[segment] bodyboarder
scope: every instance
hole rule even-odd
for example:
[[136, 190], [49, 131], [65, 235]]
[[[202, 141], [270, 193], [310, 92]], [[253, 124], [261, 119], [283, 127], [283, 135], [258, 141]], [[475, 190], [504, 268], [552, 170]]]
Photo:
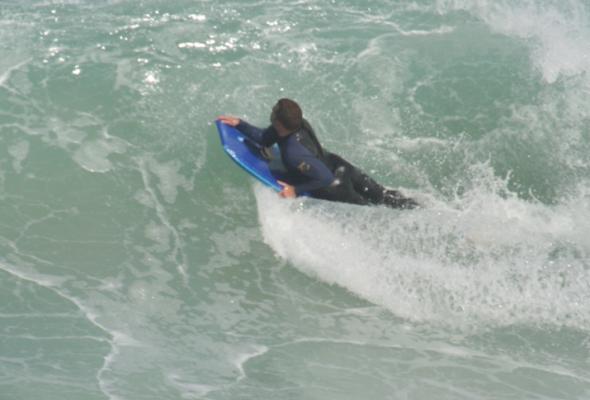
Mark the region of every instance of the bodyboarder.
[[398, 191], [385, 188], [359, 169], [338, 155], [327, 151], [321, 146], [311, 125], [304, 118], [300, 106], [292, 99], [282, 98], [273, 106], [270, 118], [271, 125], [264, 129], [256, 127], [239, 118], [223, 115], [217, 118], [222, 122], [236, 128], [251, 140], [266, 148], [277, 142], [280, 152], [282, 161], [289, 174], [289, 182], [278, 181], [282, 188], [280, 195], [286, 198], [293, 198], [305, 193], [315, 198], [361, 205], [383, 205], [393, 208], [411, 209], [420, 205], [414, 200], [404, 196]]

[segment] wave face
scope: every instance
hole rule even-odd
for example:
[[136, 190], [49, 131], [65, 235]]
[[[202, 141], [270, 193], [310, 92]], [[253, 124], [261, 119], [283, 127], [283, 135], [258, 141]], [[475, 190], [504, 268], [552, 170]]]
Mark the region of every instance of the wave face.
[[[12, 399], [333, 399], [384, 398], [417, 399], [584, 399], [590, 397], [590, 303], [590, 8], [587, 1], [346, 0], [260, 1], [36, 1], [4, 2], [0, 12], [0, 398]], [[310, 199], [284, 200], [253, 182], [221, 152], [212, 120], [219, 114], [236, 114], [259, 126], [267, 123], [271, 106], [281, 96], [297, 99], [326, 149], [338, 153], [385, 184], [417, 198], [425, 207], [408, 211], [330, 203]]]

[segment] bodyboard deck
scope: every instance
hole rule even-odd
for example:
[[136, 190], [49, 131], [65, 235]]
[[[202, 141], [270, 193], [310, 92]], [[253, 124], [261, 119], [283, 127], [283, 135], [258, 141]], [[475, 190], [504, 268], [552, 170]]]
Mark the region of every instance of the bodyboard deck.
[[283, 188], [278, 182], [278, 180], [285, 180], [287, 174], [284, 166], [281, 161], [280, 152], [276, 144], [269, 148], [265, 151], [263, 147], [249, 139], [237, 129], [218, 120], [217, 119], [216, 124], [223, 149], [234, 162], [259, 181], [279, 192]]

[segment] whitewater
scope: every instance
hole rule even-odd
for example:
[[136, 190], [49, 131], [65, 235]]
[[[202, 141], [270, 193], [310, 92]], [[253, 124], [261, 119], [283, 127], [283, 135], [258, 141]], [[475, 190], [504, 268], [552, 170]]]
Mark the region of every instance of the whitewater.
[[[0, 400], [159, 399], [590, 399], [590, 5], [584, 0], [544, 1], [380, 0], [142, 1], [1, 1], [0, 6]], [[272, 105], [282, 96], [297, 100], [325, 148], [342, 155], [384, 184], [418, 199], [425, 206], [411, 211], [324, 202], [310, 198], [282, 199], [237, 168], [221, 149], [213, 120], [226, 113], [266, 127]]]

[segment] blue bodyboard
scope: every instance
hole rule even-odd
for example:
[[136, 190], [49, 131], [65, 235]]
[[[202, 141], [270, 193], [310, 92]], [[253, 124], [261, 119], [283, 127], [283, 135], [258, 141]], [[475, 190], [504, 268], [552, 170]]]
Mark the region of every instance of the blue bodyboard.
[[282, 186], [276, 180], [286, 180], [286, 171], [281, 161], [280, 153], [277, 144], [273, 145], [269, 150], [263, 153], [263, 149], [261, 146], [249, 139], [239, 131], [233, 127], [217, 120], [216, 123], [223, 149], [230, 157], [234, 161], [247, 172], [266, 185], [278, 191], [282, 190]]

